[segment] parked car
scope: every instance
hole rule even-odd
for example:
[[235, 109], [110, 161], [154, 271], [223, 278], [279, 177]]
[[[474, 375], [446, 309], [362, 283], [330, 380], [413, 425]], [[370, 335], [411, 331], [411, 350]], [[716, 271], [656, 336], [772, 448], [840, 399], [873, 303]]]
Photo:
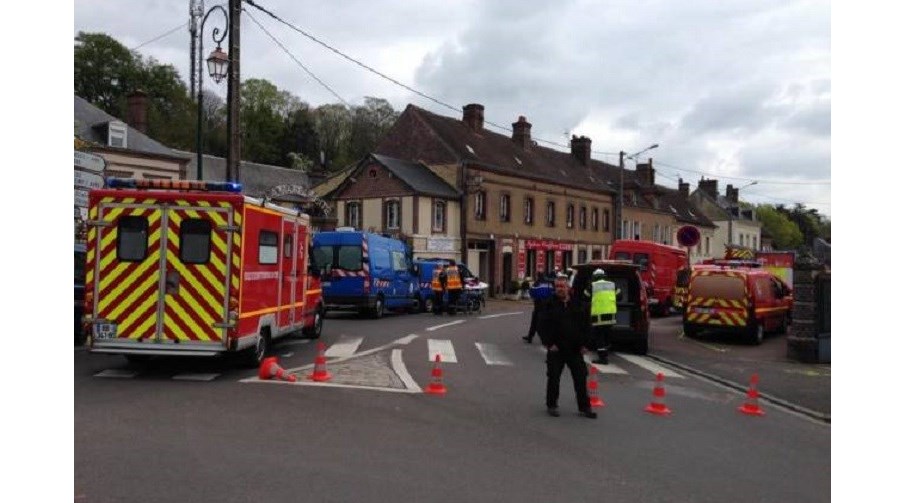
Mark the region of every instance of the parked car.
[[742, 335], [752, 344], [761, 344], [767, 331], [785, 333], [791, 321], [792, 295], [788, 285], [766, 269], [722, 266], [707, 266], [692, 270], [689, 286], [686, 309], [683, 315], [683, 328], [686, 336], [695, 337], [705, 330], [721, 334]]
[[[591, 278], [593, 271], [599, 268], [603, 270], [608, 280], [613, 282], [618, 290], [617, 303], [616, 324], [611, 331], [611, 343], [616, 344], [629, 344], [636, 354], [646, 355], [649, 347], [649, 329], [650, 319], [647, 294], [640, 275], [640, 266], [629, 262], [604, 260], [571, 266], [575, 271], [571, 279], [573, 294], [590, 291]], [[590, 306], [588, 314], [590, 317]]]
[[83, 323], [84, 316], [86, 265], [86, 246], [77, 242], [74, 246], [74, 336], [75, 345], [80, 345], [84, 344], [86, 340], [87, 332]]
[[469, 270], [465, 264], [444, 258], [420, 258], [414, 260], [414, 266], [417, 273], [418, 280], [417, 305], [420, 312], [432, 311], [433, 295], [431, 284], [434, 269], [439, 265], [445, 267], [452, 263], [456, 263], [465, 290], [471, 295], [478, 298], [483, 306], [486, 299], [488, 285], [483, 282]]

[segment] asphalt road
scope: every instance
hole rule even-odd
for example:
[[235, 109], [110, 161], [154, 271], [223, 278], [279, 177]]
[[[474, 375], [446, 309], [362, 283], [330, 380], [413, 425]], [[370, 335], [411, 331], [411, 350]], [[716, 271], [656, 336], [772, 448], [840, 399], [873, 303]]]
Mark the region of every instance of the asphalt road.
[[[308, 381], [318, 349], [316, 342], [291, 338], [273, 348], [282, 366], [300, 376], [300, 383], [259, 382], [255, 370], [238, 368], [230, 361], [165, 359], [141, 366], [129, 365], [120, 357], [75, 352], [75, 501], [339, 501], [586, 501], [681, 502], [830, 501], [830, 425], [761, 401], [764, 417], [745, 416], [735, 409], [744, 402], [744, 394], [650, 358], [615, 355], [599, 377], [600, 395], [606, 404], [595, 421], [577, 415], [568, 370], [563, 377], [559, 419], [546, 416], [544, 405], [544, 354], [538, 344], [524, 344], [530, 304], [491, 301], [483, 316], [398, 315], [376, 320], [330, 314], [322, 337], [332, 378], [326, 385]], [[672, 318], [656, 320], [652, 353], [683, 356]], [[664, 417], [647, 414], [657, 370], [667, 372], [664, 401], [673, 413]], [[436, 396], [418, 392], [431, 381], [432, 356], [436, 351], [452, 357], [440, 365], [446, 395]]]

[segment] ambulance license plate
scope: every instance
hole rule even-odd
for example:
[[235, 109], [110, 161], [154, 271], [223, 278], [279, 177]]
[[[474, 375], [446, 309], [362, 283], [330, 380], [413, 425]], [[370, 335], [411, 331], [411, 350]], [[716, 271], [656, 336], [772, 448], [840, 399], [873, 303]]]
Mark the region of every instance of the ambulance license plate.
[[704, 314], [712, 314], [716, 311], [712, 308], [703, 308], [697, 307], [693, 309], [695, 313]]
[[94, 338], [99, 340], [106, 339], [115, 339], [117, 335], [117, 324], [111, 323], [99, 323], [95, 325], [95, 329], [93, 335]]

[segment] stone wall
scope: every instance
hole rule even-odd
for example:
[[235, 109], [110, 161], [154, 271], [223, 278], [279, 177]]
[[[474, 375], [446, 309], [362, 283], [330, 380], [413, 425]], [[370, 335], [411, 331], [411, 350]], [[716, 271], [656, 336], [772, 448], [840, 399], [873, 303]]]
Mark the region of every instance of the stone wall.
[[[794, 301], [792, 315], [792, 323], [787, 339], [787, 357], [806, 363], [829, 363], [829, 316], [824, 314], [829, 308], [829, 289], [830, 273], [824, 269], [823, 265], [806, 258], [795, 262], [793, 278]], [[827, 295], [825, 299], [820, 298], [821, 291]], [[825, 288], [818, 288], [818, 284], [823, 284]]]

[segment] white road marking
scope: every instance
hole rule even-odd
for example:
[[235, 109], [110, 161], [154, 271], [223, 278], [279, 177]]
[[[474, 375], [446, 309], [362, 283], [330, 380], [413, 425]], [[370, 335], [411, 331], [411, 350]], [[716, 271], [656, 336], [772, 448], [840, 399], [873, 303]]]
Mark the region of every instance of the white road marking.
[[[387, 344], [349, 356], [337, 358], [331, 361], [330, 363], [336, 363], [355, 358], [372, 354], [386, 349], [396, 345], [402, 345], [407, 344], [419, 336], [411, 334]], [[314, 363], [285, 370], [294, 373], [309, 369], [314, 367]], [[259, 379], [256, 376], [239, 381], [241, 382], [255, 381]]]
[[288, 358], [294, 355], [294, 352], [288, 352], [283, 354], [282, 353], [281, 357], [286, 358]]
[[[599, 373], [610, 374], [628, 374], [628, 372], [620, 367], [612, 363], [605, 365], [592, 363], [592, 360], [596, 358], [596, 354], [592, 353], [587, 353], [583, 355], [584, 360], [590, 365], [596, 368]], [[609, 358], [611, 361], [614, 355], [610, 355]]]
[[258, 383], [297, 386], [331, 387], [338, 388], [345, 388], [380, 391], [386, 392], [407, 393], [422, 393], [422, 390], [413, 390], [406, 388], [397, 388], [377, 387], [358, 385], [327, 382], [317, 382], [304, 379], [299, 379], [296, 383], [278, 380], [262, 380], [255, 378], [250, 378], [238, 381], [244, 383]]
[[441, 358], [441, 363], [457, 363], [457, 361], [454, 348], [450, 340], [442, 340], [428, 339], [428, 360], [432, 362], [435, 361], [435, 357], [438, 353]]
[[405, 384], [406, 388], [414, 392], [420, 392], [421, 389], [408, 372], [402, 359], [402, 349], [393, 349], [391, 356], [391, 364], [394, 371], [403, 382]]
[[506, 365], [510, 366], [514, 364], [501, 350], [497, 344], [485, 343], [476, 342], [475, 344], [484, 361], [489, 365]]
[[173, 380], [192, 381], [212, 381], [217, 378], [221, 374], [217, 373], [196, 373], [194, 374], [190, 373], [188, 374], [177, 374], [172, 377]]
[[506, 316], [516, 315], [523, 314], [523, 312], [519, 311], [521, 312], [514, 312], [502, 313], [490, 315], [479, 316], [478, 318], [481, 319], [488, 319]]
[[410, 334], [406, 336], [395, 341], [393, 342], [396, 344], [408, 344], [418, 337], [418, 335], [414, 334]]
[[136, 376], [138, 372], [124, 370], [112, 369], [108, 369], [98, 373], [94, 375], [95, 377], [118, 378], [132, 378]]
[[458, 320], [456, 321], [455, 321], [439, 325], [432, 326], [425, 329], [427, 331], [433, 331], [442, 328], [459, 324], [463, 323], [467, 320]]
[[354, 355], [356, 351], [363, 341], [364, 337], [360, 336], [356, 337], [352, 337], [345, 335], [341, 335], [339, 341], [331, 346], [325, 353], [325, 357], [342, 357]]
[[685, 376], [677, 373], [670, 369], [660, 365], [653, 361], [644, 357], [635, 355], [619, 354], [619, 357], [637, 365], [655, 374], [662, 373], [666, 377], [685, 378]]

